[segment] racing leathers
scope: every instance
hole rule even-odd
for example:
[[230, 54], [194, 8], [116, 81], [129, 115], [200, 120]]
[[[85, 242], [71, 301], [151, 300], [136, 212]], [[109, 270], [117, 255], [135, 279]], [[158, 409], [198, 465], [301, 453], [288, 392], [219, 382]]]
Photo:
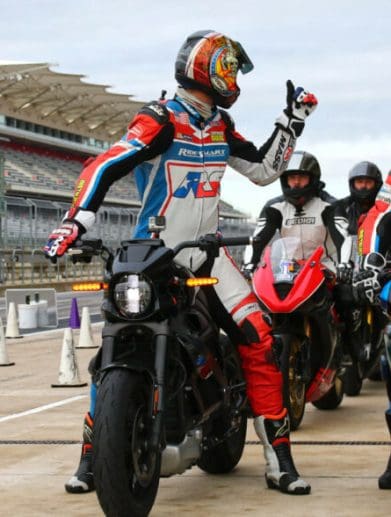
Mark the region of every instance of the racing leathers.
[[[108, 150], [99, 156], [83, 170], [76, 184], [73, 202], [66, 219], [78, 224], [86, 230], [93, 224], [94, 216], [111, 184], [133, 170], [142, 203], [133, 238], [149, 238], [148, 223], [149, 216], [166, 216], [166, 229], [159, 234], [168, 247], [172, 247], [184, 240], [194, 239], [218, 231], [218, 205], [220, 197], [220, 185], [227, 164], [258, 185], [266, 185], [277, 179], [285, 169], [295, 144], [295, 137], [277, 125], [269, 140], [259, 149], [240, 135], [226, 111], [214, 109], [210, 118], [206, 120], [187, 102], [177, 96], [163, 103], [153, 102], [141, 109], [130, 124], [126, 135]], [[248, 388], [248, 396], [254, 414], [280, 415], [283, 411], [281, 383], [282, 379], [271, 352], [272, 342], [269, 323], [260, 311], [257, 300], [226, 250], [222, 250], [213, 265], [211, 273], [221, 279], [215, 287], [218, 297], [235, 322], [243, 329], [248, 343], [239, 347]], [[177, 257], [178, 263], [195, 271], [206, 261], [206, 253], [198, 250], [184, 250]]]
[[360, 256], [365, 256], [372, 252], [377, 252], [385, 256], [390, 253], [391, 247], [391, 172], [389, 172], [386, 180], [378, 192], [374, 206], [368, 212], [365, 218], [361, 222], [358, 233], [358, 252]]
[[[374, 252], [379, 253], [389, 261], [391, 253], [391, 170], [377, 195], [375, 203], [361, 223], [358, 233], [358, 252], [364, 259], [365, 265], [365, 257]], [[385, 367], [387, 392], [389, 401], [389, 406], [385, 413], [386, 422], [391, 437], [391, 371], [389, 363]], [[391, 453], [385, 470], [378, 480], [378, 486], [382, 489], [391, 489]], [[376, 284], [378, 285], [376, 270], [367, 272], [373, 275], [371, 279], [373, 286], [372, 288], [376, 294], [378, 291]], [[364, 292], [368, 292], [368, 286], [365, 286], [370, 278], [364, 278], [355, 285], [359, 289], [360, 282], [364, 284]]]
[[[74, 231], [72, 224], [77, 224], [83, 232], [90, 227], [109, 187], [115, 181], [133, 171], [142, 203], [133, 238], [146, 238], [155, 237], [148, 232], [148, 221], [150, 216], [165, 216], [167, 226], [160, 234], [166, 245], [172, 247], [185, 240], [196, 239], [205, 234], [214, 234], [218, 231], [220, 184], [227, 165], [248, 178], [257, 185], [266, 185], [277, 179], [286, 168], [295, 144], [295, 137], [278, 122], [272, 135], [259, 150], [235, 130], [233, 122], [226, 112], [213, 108], [208, 118], [203, 117], [188, 100], [178, 96], [166, 102], [154, 102], [142, 108], [130, 124], [125, 136], [83, 170], [76, 185], [73, 203], [64, 220], [71, 224], [70, 232]], [[197, 250], [184, 250], [176, 256], [179, 263], [195, 272], [208, 268], [209, 273], [220, 278], [215, 288], [214, 312], [218, 323], [224, 329], [227, 312], [235, 328], [240, 330], [241, 340], [238, 344], [250, 405], [255, 418], [254, 425], [262, 441], [267, 462], [266, 475], [269, 486], [288, 493], [308, 494], [311, 486], [300, 478], [294, 466], [290, 451], [289, 422], [282, 398], [282, 375], [275, 361], [269, 317], [261, 312], [255, 296], [226, 249], [221, 249], [218, 257], [210, 265], [205, 252]], [[93, 490], [93, 480], [81, 462], [78, 470], [65, 487], [70, 493]]]
[[246, 248], [244, 260], [246, 269], [253, 270], [259, 262], [262, 252], [278, 231], [280, 237], [297, 237], [301, 247], [297, 252], [297, 256], [307, 260], [318, 246], [323, 246], [325, 251], [321, 262], [331, 271], [336, 272], [336, 266], [345, 256], [350, 258], [351, 248], [351, 240], [348, 236], [348, 222], [340, 211], [336, 212], [332, 209], [332, 203], [336, 200], [322, 189], [318, 195], [313, 197], [302, 206], [295, 206], [282, 196], [277, 197], [267, 202], [260, 214], [254, 234], [257, 238], [252, 245]]

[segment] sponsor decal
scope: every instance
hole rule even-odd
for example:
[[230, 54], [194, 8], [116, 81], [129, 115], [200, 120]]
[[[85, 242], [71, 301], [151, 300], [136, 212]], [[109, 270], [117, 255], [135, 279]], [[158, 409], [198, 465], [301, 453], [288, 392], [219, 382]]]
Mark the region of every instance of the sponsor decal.
[[358, 253], [360, 256], [363, 255], [363, 251], [364, 235], [364, 230], [365, 229], [361, 228], [358, 233], [357, 244], [357, 249]]
[[298, 217], [291, 219], [287, 219], [285, 223], [287, 225], [285, 226], [302, 225], [311, 224], [315, 224], [316, 218], [314, 217]]
[[293, 151], [293, 147], [292, 146], [288, 146], [284, 154], [284, 159], [283, 157], [284, 162], [288, 161], [289, 160], [291, 156]]
[[204, 151], [200, 150], [196, 150], [184, 148], [180, 148], [178, 154], [180, 156], [194, 158], [199, 158], [203, 157], [210, 158], [222, 158], [224, 157], [226, 152], [225, 149], [204, 150]]
[[195, 198], [200, 198], [215, 197], [219, 195], [220, 191], [220, 180], [222, 176], [222, 172], [218, 171], [214, 171], [209, 173], [205, 172], [188, 172], [186, 176], [178, 188], [174, 191], [173, 196], [177, 198], [185, 198], [192, 192]]
[[176, 134], [176, 138], [181, 140], [188, 141], [192, 141], [193, 138], [192, 135], [182, 134], [184, 133], [178, 132]]
[[287, 138], [282, 132], [281, 134], [280, 141], [279, 141], [277, 149], [273, 163], [273, 169], [275, 170], [279, 170], [281, 165], [280, 166], [282, 158], [283, 160], [283, 155], [286, 142], [287, 142]]
[[224, 132], [220, 131], [218, 132], [214, 131], [210, 133], [210, 137], [213, 143], [214, 142], [221, 142], [225, 141], [225, 137]]
[[72, 203], [73, 206], [76, 203], [84, 186], [85, 186], [86, 180], [82, 179], [78, 182], [76, 189], [75, 190], [75, 191]]

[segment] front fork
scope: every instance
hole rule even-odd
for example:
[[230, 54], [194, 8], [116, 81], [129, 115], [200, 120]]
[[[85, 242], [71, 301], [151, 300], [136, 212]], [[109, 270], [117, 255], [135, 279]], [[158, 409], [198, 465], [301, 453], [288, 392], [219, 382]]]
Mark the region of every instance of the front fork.
[[154, 451], [158, 450], [161, 439], [163, 424], [163, 415], [165, 407], [165, 380], [166, 370], [167, 354], [168, 336], [161, 334], [155, 337], [155, 380], [153, 390], [153, 396], [152, 415], [153, 421], [151, 437], [149, 446]]
[[[168, 321], [159, 323], [149, 322], [144, 325], [153, 333], [155, 345], [155, 351], [154, 372], [146, 366], [140, 369], [140, 366], [132, 363], [131, 356], [128, 360], [117, 362], [115, 356], [115, 338], [124, 328], [129, 328], [129, 324], [119, 323], [115, 323], [103, 328], [102, 334], [103, 340], [102, 349], [101, 370], [106, 370], [114, 368], [123, 368], [139, 372], [144, 372], [153, 380], [152, 401], [152, 425], [149, 443], [148, 447], [153, 451], [158, 451], [161, 441], [163, 425], [163, 416], [165, 408], [165, 387], [166, 375], [167, 355], [169, 332]], [[142, 325], [136, 327], [142, 328]]]

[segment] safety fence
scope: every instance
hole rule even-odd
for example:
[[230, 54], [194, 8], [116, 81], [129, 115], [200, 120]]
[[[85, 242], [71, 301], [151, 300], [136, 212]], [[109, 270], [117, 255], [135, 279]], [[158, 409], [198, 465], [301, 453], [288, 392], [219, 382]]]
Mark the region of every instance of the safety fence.
[[47, 259], [41, 249], [16, 248], [12, 250], [0, 251], [0, 295], [2, 295], [5, 289], [12, 287], [20, 288], [26, 286], [55, 287], [61, 290], [61, 286], [65, 287], [75, 281], [83, 279], [101, 279], [103, 276], [103, 263], [101, 259], [97, 258], [93, 258], [89, 264], [81, 263], [74, 264], [71, 257], [67, 256], [63, 257], [54, 264]]

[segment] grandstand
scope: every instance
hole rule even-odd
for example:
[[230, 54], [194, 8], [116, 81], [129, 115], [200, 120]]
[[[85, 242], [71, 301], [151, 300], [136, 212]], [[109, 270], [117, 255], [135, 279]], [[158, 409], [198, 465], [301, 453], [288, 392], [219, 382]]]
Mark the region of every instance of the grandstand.
[[[143, 103], [132, 100], [131, 96], [107, 92], [107, 86], [91, 84], [82, 81], [83, 76], [53, 72], [48, 63], [0, 63], [0, 284], [14, 284], [18, 279], [22, 282], [52, 283], [54, 278], [66, 280], [75, 267], [58, 266], [49, 279], [49, 269], [42, 259], [41, 249], [50, 231], [59, 223], [72, 198], [74, 184], [86, 160], [98, 154], [123, 135], [130, 120]], [[117, 246], [120, 241], [129, 237], [136, 221], [139, 204], [134, 178], [131, 174], [113, 184], [97, 216], [97, 223], [88, 236], [101, 237], [109, 246]], [[253, 230], [247, 216], [226, 203], [220, 202], [221, 230], [227, 235], [248, 234]]]

